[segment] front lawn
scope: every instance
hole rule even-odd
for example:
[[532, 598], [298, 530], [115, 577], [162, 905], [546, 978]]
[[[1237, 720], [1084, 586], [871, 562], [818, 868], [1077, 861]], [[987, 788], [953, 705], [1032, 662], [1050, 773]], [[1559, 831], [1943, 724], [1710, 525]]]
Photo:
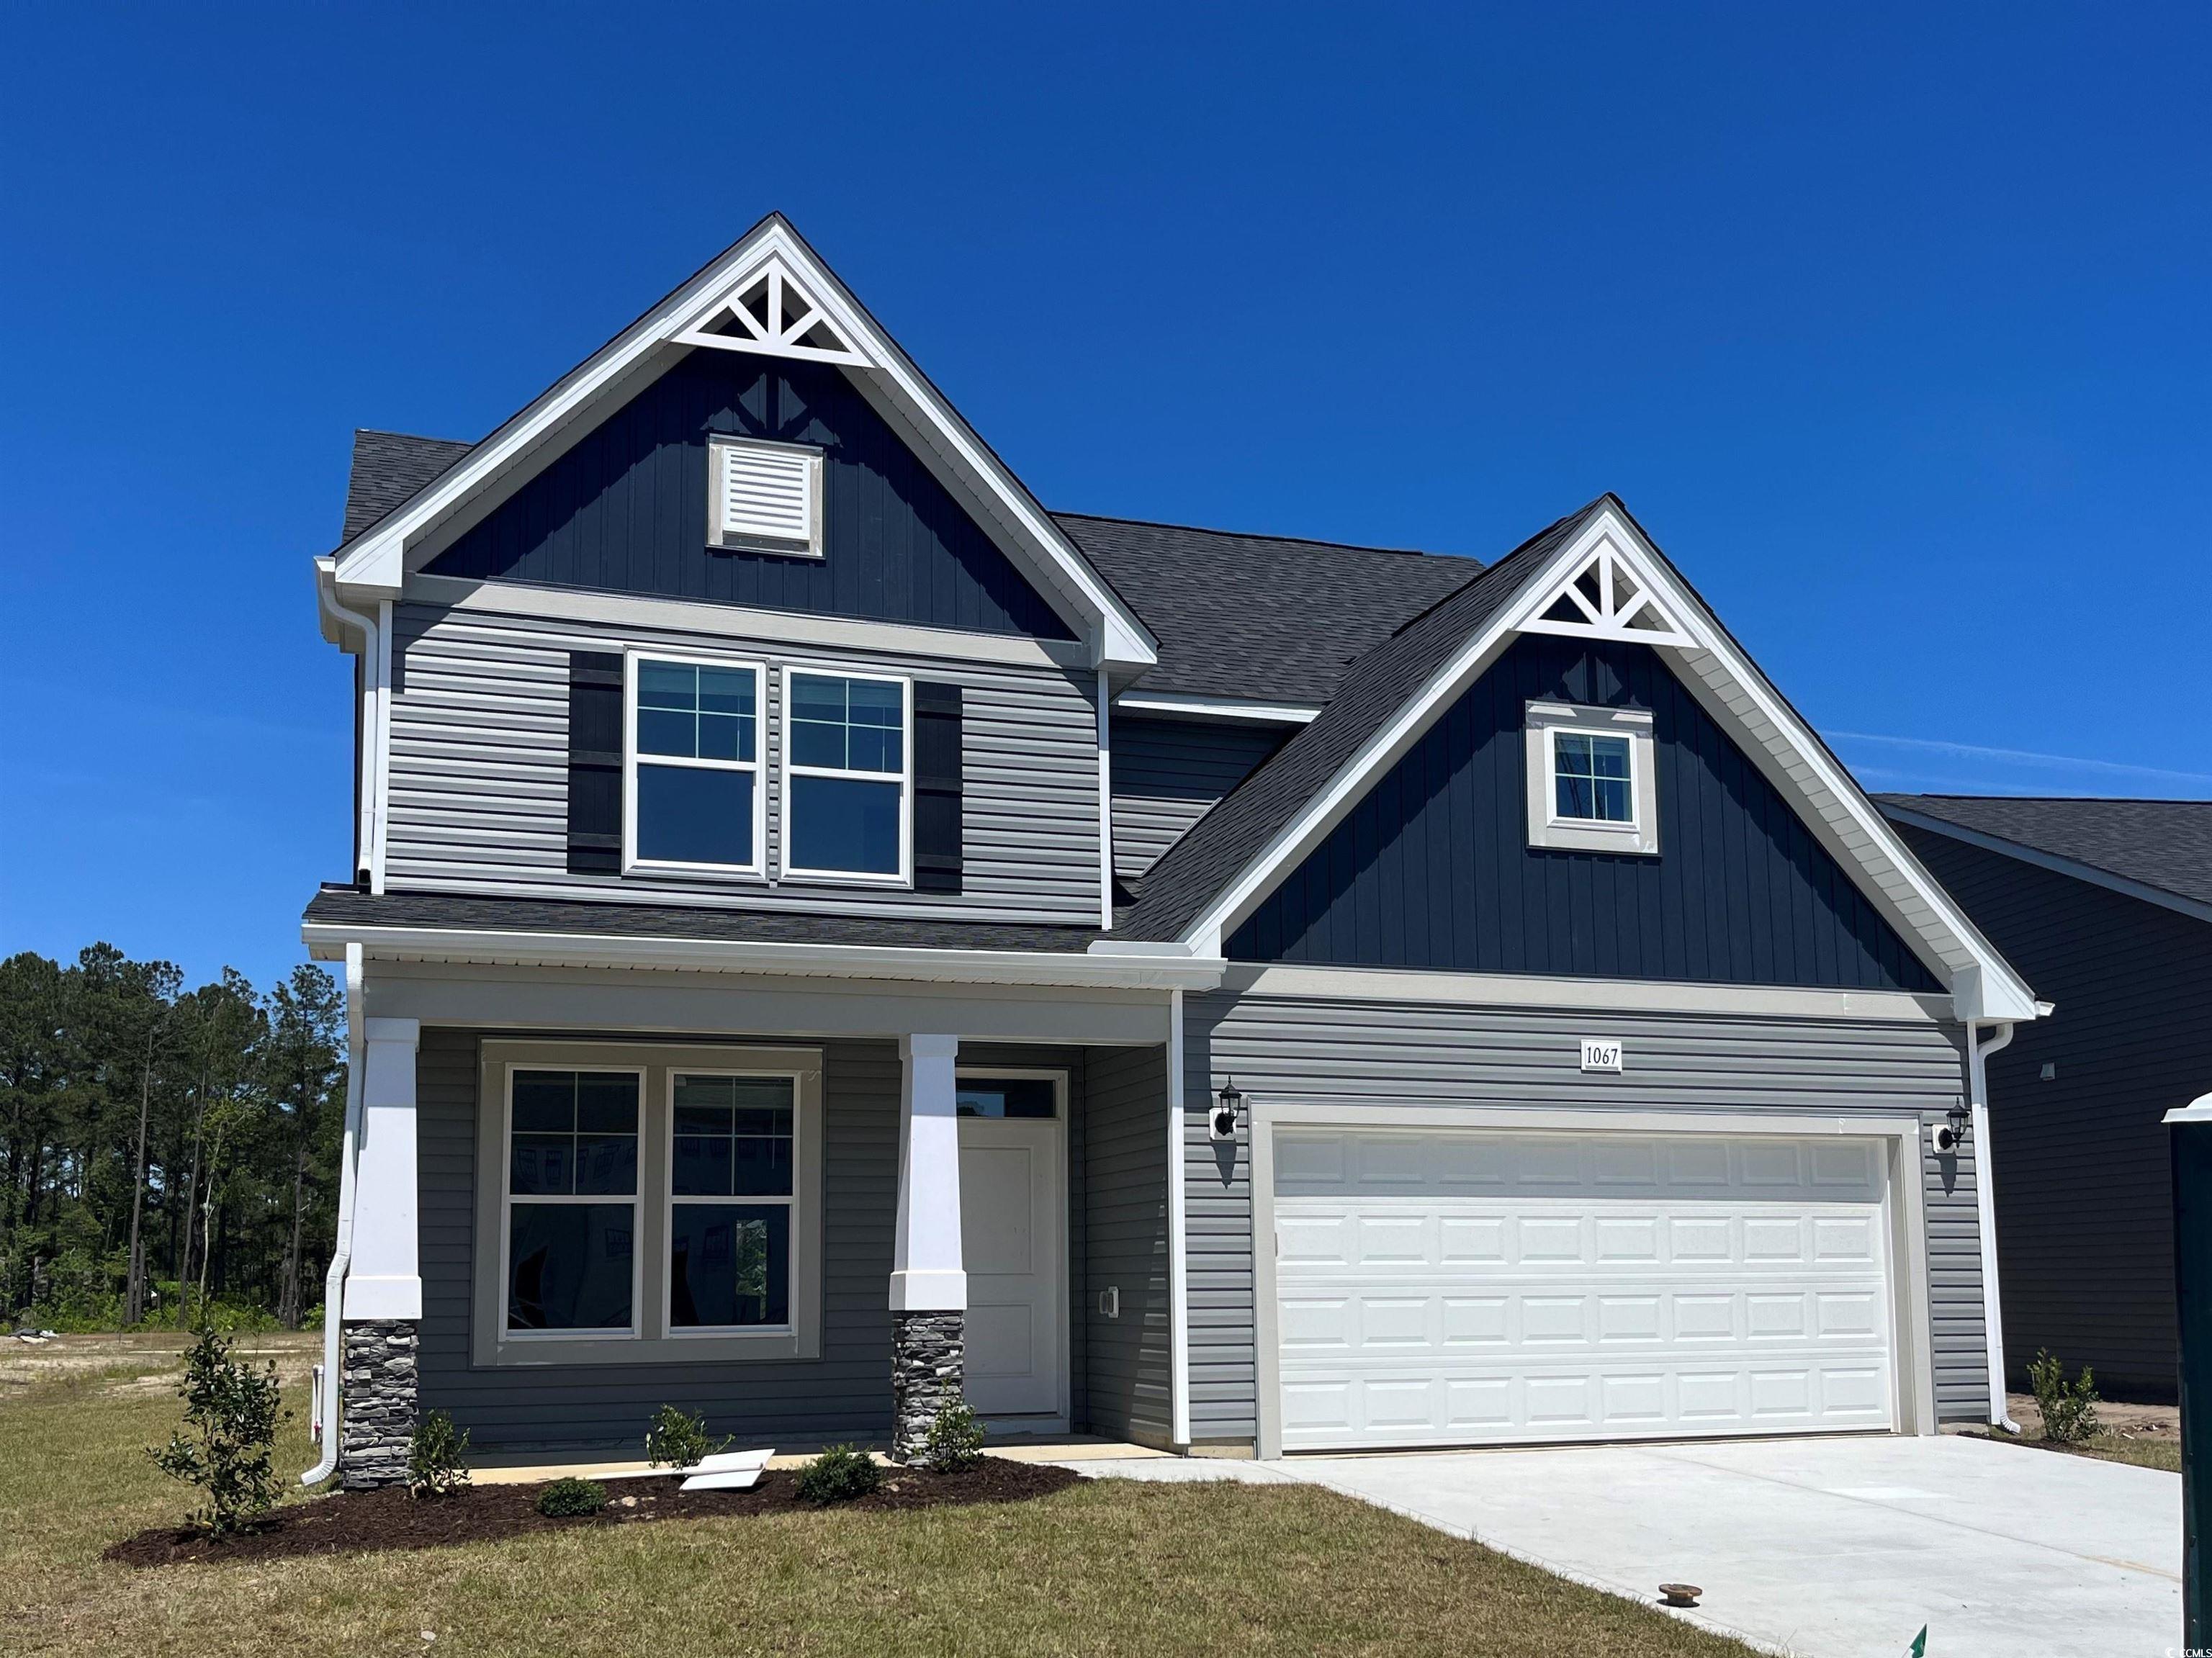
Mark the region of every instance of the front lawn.
[[[158, 1655], [363, 1653], [698, 1655], [881, 1653], [1046, 1655], [1352, 1653], [1378, 1655], [1745, 1655], [1742, 1646], [1314, 1487], [1094, 1483], [1032, 1503], [902, 1513], [803, 1513], [558, 1532], [447, 1550], [135, 1571], [100, 1559], [107, 1543], [180, 1514], [185, 1493], [152, 1468], [140, 1448], [164, 1440], [176, 1417], [173, 1353], [115, 1349], [85, 1368], [0, 1390], [0, 1625], [11, 1652]], [[311, 1450], [298, 1419], [288, 1425], [281, 1465], [304, 1468]], [[289, 1403], [301, 1412], [305, 1388], [287, 1385]]]

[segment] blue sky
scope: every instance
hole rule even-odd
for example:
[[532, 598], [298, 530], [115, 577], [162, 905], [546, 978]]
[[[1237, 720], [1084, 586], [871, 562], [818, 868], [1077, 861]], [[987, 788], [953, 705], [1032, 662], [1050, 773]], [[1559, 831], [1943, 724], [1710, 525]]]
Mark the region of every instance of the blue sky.
[[2200, 82], [2212, 29], [2206, 8], [1211, 8], [800, 9], [712, 7], [15, 8], [0, 78], [0, 947], [68, 954], [97, 937], [209, 975], [227, 962], [265, 980], [296, 961], [299, 908], [347, 863], [349, 664], [317, 638], [308, 561], [334, 543], [353, 427], [478, 437], [772, 207], [787, 212], [1042, 499], [1066, 508], [1492, 556], [1603, 489], [1616, 489], [1871, 788], [2212, 796], [2204, 698], [2203, 499], [2212, 449], [2212, 133]]

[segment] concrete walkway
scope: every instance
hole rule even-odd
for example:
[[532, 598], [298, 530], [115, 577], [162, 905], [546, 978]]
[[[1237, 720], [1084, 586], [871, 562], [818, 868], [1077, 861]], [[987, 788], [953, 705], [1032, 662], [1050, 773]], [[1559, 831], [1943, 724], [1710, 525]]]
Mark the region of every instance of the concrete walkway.
[[2159, 1658], [2180, 1644], [2180, 1479], [2169, 1473], [1972, 1438], [1879, 1436], [1287, 1460], [1244, 1468], [1316, 1481], [1603, 1588], [1653, 1603], [1660, 1582], [1689, 1582], [1706, 1590], [1699, 1609], [1676, 1614], [1771, 1650], [1818, 1658], [1901, 1658], [1924, 1623], [1930, 1658]]

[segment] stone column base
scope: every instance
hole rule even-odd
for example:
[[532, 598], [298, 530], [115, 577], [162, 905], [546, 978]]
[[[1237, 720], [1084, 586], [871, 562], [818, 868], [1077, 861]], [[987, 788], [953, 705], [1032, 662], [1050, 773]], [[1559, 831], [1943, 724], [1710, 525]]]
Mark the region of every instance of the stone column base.
[[893, 1377], [894, 1428], [891, 1455], [896, 1462], [910, 1462], [920, 1456], [929, 1430], [942, 1410], [963, 1401], [964, 1313], [953, 1310], [893, 1312]]
[[413, 1321], [349, 1321], [343, 1331], [339, 1411], [341, 1420], [340, 1483], [345, 1490], [367, 1490], [405, 1481], [417, 1413], [417, 1331]]

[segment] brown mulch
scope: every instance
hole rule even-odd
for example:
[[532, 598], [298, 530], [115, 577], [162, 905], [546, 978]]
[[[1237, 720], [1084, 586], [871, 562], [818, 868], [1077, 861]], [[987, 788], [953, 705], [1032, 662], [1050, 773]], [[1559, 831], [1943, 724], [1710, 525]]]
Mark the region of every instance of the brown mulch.
[[[466, 1488], [442, 1499], [416, 1499], [402, 1487], [326, 1496], [283, 1507], [261, 1528], [219, 1540], [197, 1530], [162, 1527], [144, 1531], [108, 1547], [104, 1558], [136, 1568], [190, 1563], [244, 1562], [368, 1551], [435, 1548], [560, 1529], [627, 1525], [665, 1519], [738, 1517], [812, 1509], [797, 1496], [794, 1473], [770, 1470], [750, 1490], [683, 1493], [673, 1478], [606, 1481], [611, 1503], [597, 1515], [554, 1519], [536, 1512], [540, 1485], [507, 1485]], [[1071, 1469], [988, 1456], [970, 1471], [941, 1473], [905, 1469], [886, 1470], [883, 1485], [873, 1493], [833, 1507], [863, 1511], [915, 1509], [945, 1505], [1016, 1502], [1042, 1497], [1081, 1483]]]

